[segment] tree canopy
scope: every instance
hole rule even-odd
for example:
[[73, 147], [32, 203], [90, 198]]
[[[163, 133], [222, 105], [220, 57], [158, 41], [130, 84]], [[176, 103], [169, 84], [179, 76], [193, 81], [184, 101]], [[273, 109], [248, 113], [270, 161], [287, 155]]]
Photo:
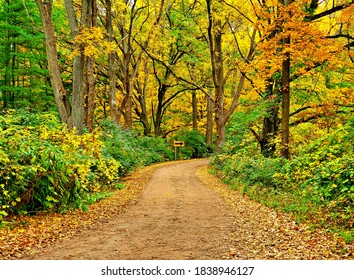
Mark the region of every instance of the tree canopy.
[[[239, 100], [247, 100], [264, 111], [263, 124], [251, 123], [249, 128], [265, 155], [272, 155], [276, 149], [274, 138], [283, 132], [282, 148], [284, 157], [291, 157], [291, 127], [319, 118], [322, 122], [327, 114], [343, 115], [342, 111], [351, 106], [353, 54], [353, 1], [221, 1], [207, 1], [181, 0], [169, 2], [161, 1], [101, 1], [93, 0], [37, 1], [37, 10], [33, 2], [26, 3], [19, 0], [1, 1], [1, 33], [2, 62], [1, 108], [36, 107], [38, 111], [57, 107], [62, 121], [80, 133], [84, 127], [91, 130], [103, 119], [108, 118], [129, 129], [138, 127], [143, 133], [165, 136], [179, 129], [196, 126], [205, 133], [208, 125], [208, 115], [212, 114], [214, 131], [217, 146], [223, 146], [226, 134], [225, 129], [232, 114], [237, 110], [243, 110]], [[208, 111], [206, 107], [209, 99], [213, 109]]]

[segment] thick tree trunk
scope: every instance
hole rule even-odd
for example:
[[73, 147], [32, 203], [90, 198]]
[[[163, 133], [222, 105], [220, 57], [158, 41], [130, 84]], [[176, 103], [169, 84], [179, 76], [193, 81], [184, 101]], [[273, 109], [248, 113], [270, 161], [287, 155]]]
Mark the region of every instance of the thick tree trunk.
[[[85, 94], [84, 80], [84, 65], [85, 67], [83, 51], [84, 53], [84, 47], [82, 43], [75, 43], [74, 46], [75, 49], [79, 50], [79, 54], [74, 56], [73, 63], [73, 77], [72, 108], [72, 117], [73, 125], [76, 129], [78, 134], [82, 134], [84, 124], [85, 116], [85, 112], [84, 107], [85, 103], [84, 92]], [[74, 4], [72, 0], [64, 0], [66, 10], [73, 40], [77, 36], [79, 31], [79, 27], [76, 16], [74, 8]], [[82, 10], [86, 9], [83, 7], [87, 4], [86, 0], [83, 0], [82, 4], [83, 6]]]
[[[73, 81], [72, 104], [72, 113], [73, 125], [79, 135], [82, 134], [83, 130], [85, 115], [85, 111], [84, 107], [85, 103], [84, 92], [85, 94], [84, 79], [84, 58], [83, 53], [82, 55], [78, 55], [74, 57], [73, 66]], [[83, 47], [79, 45], [80, 52], [83, 52]]]
[[[280, 123], [278, 115], [280, 102], [282, 106], [282, 121], [281, 119], [282, 127], [282, 155], [286, 158], [290, 158], [289, 147], [289, 120], [290, 98], [290, 54], [286, 53], [282, 63], [282, 77], [280, 81], [275, 78], [270, 78], [268, 82], [268, 86], [266, 98], [272, 98], [274, 103], [273, 107], [269, 111], [266, 117], [264, 117], [262, 135], [259, 139], [262, 154], [267, 157], [270, 157], [274, 156], [276, 149], [275, 138], [279, 131], [279, 125]], [[290, 4], [292, 0], [281, 0], [280, 2], [286, 6]], [[289, 43], [290, 39], [284, 39], [281, 43], [284, 45]], [[281, 29], [277, 29], [272, 35], [273, 38]], [[276, 51], [280, 54], [283, 48], [280, 48]]]
[[220, 23], [218, 23], [217, 29], [214, 33], [214, 45], [215, 43], [214, 59], [215, 61], [213, 69], [214, 74], [215, 96], [215, 118], [217, 133], [216, 145], [219, 147], [224, 144], [225, 140], [225, 130], [224, 107], [224, 71], [223, 60], [222, 39], [222, 35]]
[[109, 97], [110, 117], [112, 121], [118, 124], [119, 124], [118, 113], [117, 101], [116, 96], [116, 75], [115, 58], [116, 54], [112, 52], [113, 53], [109, 53], [108, 58], [108, 67], [109, 91], [108, 95]]
[[155, 115], [153, 111], [154, 119], [154, 134], [157, 136], [162, 136], [161, 125], [163, 117], [163, 112], [164, 112], [163, 108], [163, 104], [167, 90], [167, 85], [163, 84], [159, 87], [158, 96], [158, 101], [156, 114]]
[[194, 89], [192, 92], [192, 120], [193, 130], [198, 130], [198, 124], [197, 107], [197, 97], [196, 92]]
[[223, 89], [219, 87], [218, 86], [215, 90], [215, 113], [216, 133], [216, 146], [219, 147], [225, 142], [225, 124], [223, 114], [224, 114], [224, 110], [223, 105], [224, 107]]
[[[86, 126], [89, 131], [93, 131], [94, 121], [95, 97], [96, 90], [95, 89], [96, 82], [94, 74], [95, 59], [94, 55], [85, 58], [85, 69], [84, 73], [85, 77], [85, 89], [86, 91], [84, 95], [86, 100], [85, 101], [86, 108], [85, 113], [85, 120]], [[97, 11], [96, 0], [87, 0], [87, 6], [83, 6], [86, 10], [81, 13], [86, 14], [83, 18], [83, 23], [89, 28], [93, 27], [97, 27]]]
[[130, 77], [129, 64], [127, 64], [126, 67], [125, 75], [124, 80], [124, 85], [125, 91], [126, 97], [125, 95], [126, 103], [124, 117], [125, 122], [124, 123], [124, 127], [127, 129], [131, 129], [132, 127], [133, 122], [132, 117], [132, 101], [131, 84]]
[[215, 89], [215, 97], [214, 101], [215, 111], [215, 120], [217, 133], [216, 146], [219, 148], [225, 141], [225, 136], [224, 103], [224, 85], [225, 81], [224, 74], [223, 58], [222, 41], [222, 29], [220, 20], [215, 20], [213, 16], [212, 7], [212, 0], [206, 0], [208, 15], [208, 31], [209, 45], [210, 55], [212, 70], [212, 76]]
[[94, 125], [94, 120], [95, 98], [95, 92], [96, 94], [95, 87], [96, 83], [94, 75], [94, 69], [95, 59], [92, 55], [92, 57], [87, 57], [86, 60], [86, 77], [85, 81], [86, 87], [86, 92], [85, 96], [87, 96], [86, 109], [86, 125], [88, 130], [92, 132]]
[[261, 136], [256, 136], [261, 148], [261, 153], [266, 157], [272, 157], [276, 151], [276, 147], [275, 138], [279, 131], [279, 125], [280, 123], [278, 114], [279, 114], [280, 99], [279, 92], [279, 86], [280, 80], [271, 78], [268, 80], [267, 93], [263, 99], [271, 99], [272, 103], [267, 111], [266, 115], [263, 119], [263, 123], [262, 132]]
[[268, 113], [269, 115], [263, 119], [263, 125], [262, 136], [259, 141], [259, 142], [261, 149], [262, 154], [266, 157], [272, 157], [274, 154], [276, 150], [276, 145], [274, 141], [279, 129], [278, 106], [273, 106]]
[[147, 94], [147, 90], [149, 75], [149, 71], [146, 63], [144, 67], [145, 75], [145, 76], [143, 88], [140, 96], [141, 100], [140, 105], [141, 103], [141, 121], [143, 125], [144, 129], [144, 135], [149, 135], [152, 133], [151, 130], [151, 126], [149, 120], [147, 107], [146, 100]]
[[[108, 55], [108, 71], [109, 87], [109, 91], [108, 95], [109, 97], [110, 117], [112, 121], [118, 124], [119, 123], [118, 116], [118, 111], [116, 95], [116, 53], [111, 51]], [[106, 24], [108, 35], [108, 40], [109, 42], [113, 42], [113, 36], [114, 36], [112, 20], [112, 4], [111, 0], [106, 0]]]
[[206, 134], [206, 144], [211, 146], [213, 143], [212, 134], [213, 136], [213, 103], [211, 97], [212, 93], [211, 89], [209, 92], [209, 96], [207, 96], [207, 115]]
[[4, 57], [5, 55], [5, 71], [3, 79], [4, 89], [2, 89], [3, 97], [3, 108], [7, 108], [8, 107], [11, 95], [11, 90], [10, 92], [11, 84], [11, 78], [10, 63], [12, 50], [11, 49], [11, 39], [12, 38], [8, 37], [8, 42], [5, 48]]
[[50, 1], [43, 2], [40, 0], [36, 0], [36, 3], [39, 9], [45, 35], [46, 41], [46, 51], [48, 63], [48, 67], [50, 78], [51, 84], [53, 89], [55, 101], [58, 108], [59, 114], [62, 122], [67, 123], [70, 128], [72, 126], [71, 115], [71, 109], [69, 99], [65, 89], [62, 82], [57, 53], [56, 39], [55, 36], [51, 17], [52, 9], [52, 2]]
[[140, 82], [139, 79], [136, 79], [134, 84], [136, 92], [137, 93], [135, 97], [139, 105], [140, 106], [135, 106], [135, 111], [144, 129], [144, 135], [146, 136], [151, 134], [151, 127], [148, 116], [147, 104], [146, 103], [147, 90], [149, 75], [149, 70], [147, 62], [145, 60], [144, 65], [144, 70], [145, 74], [143, 83]]
[[[131, 70], [130, 66], [132, 57], [131, 35], [133, 20], [134, 19], [130, 18], [129, 25], [129, 30], [126, 30], [125, 25], [126, 27], [127, 21], [124, 17], [123, 23], [120, 29], [121, 34], [122, 38], [122, 50], [123, 54], [122, 69], [123, 78], [122, 82], [125, 95], [125, 107], [123, 108], [124, 124], [125, 129], [131, 129], [133, 124], [132, 115], [132, 94], [131, 89], [132, 85], [131, 80], [132, 79]], [[125, 16], [127, 13], [127, 9], [124, 12]], [[135, 7], [135, 3], [133, 3], [133, 7]]]
[[[281, 92], [282, 98], [282, 156], [288, 159], [290, 158], [289, 141], [289, 137], [290, 133], [289, 129], [290, 117], [290, 53], [286, 52], [283, 59], [282, 66]], [[290, 38], [284, 38], [284, 47], [290, 44]], [[289, 6], [292, 0], [283, 0], [285, 6]]]
[[144, 135], [146, 136], [151, 134], [151, 128], [148, 117], [145, 94], [141, 93], [139, 94], [138, 92], [139, 96], [138, 95], [139, 100], [138, 101], [140, 105], [141, 111], [139, 111], [136, 107], [135, 109], [136, 113], [138, 116], [140, 121], [143, 126], [144, 131]]
[[290, 157], [289, 142], [289, 138], [290, 130], [289, 132], [290, 114], [290, 54], [287, 53], [284, 59], [282, 67], [282, 80], [281, 84], [282, 88], [281, 87], [282, 97], [282, 155], [283, 157], [289, 159]]

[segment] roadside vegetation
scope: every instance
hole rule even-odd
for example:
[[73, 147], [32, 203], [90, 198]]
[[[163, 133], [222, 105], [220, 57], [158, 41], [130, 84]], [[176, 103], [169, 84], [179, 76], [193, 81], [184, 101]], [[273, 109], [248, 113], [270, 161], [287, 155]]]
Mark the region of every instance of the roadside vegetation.
[[[354, 239], [354, 188], [353, 184], [354, 180], [354, 118], [349, 119], [345, 124], [340, 124], [329, 133], [319, 130], [307, 139], [298, 134], [293, 137], [298, 139], [292, 154], [292, 159], [288, 160], [275, 154], [273, 157], [265, 157], [261, 152], [258, 144], [254, 140], [254, 136], [246, 130], [242, 133], [242, 126], [236, 117], [229, 127], [229, 138], [221, 152], [213, 157], [212, 164], [215, 172], [234, 189], [270, 207], [292, 214], [297, 222], [305, 223], [311, 228], [324, 228], [343, 237], [347, 243], [352, 243]], [[313, 131], [314, 125], [305, 124], [297, 128], [296, 132]]]
[[143, 137], [136, 135], [131, 131], [124, 131], [108, 121], [94, 131], [77, 135], [75, 131], [69, 131], [58, 119], [55, 113], [35, 113], [22, 110], [20, 111], [9, 111], [5, 114], [0, 116], [0, 186], [1, 190], [0, 205], [0, 216], [1, 226], [7, 223], [3, 220], [7, 215], [26, 214], [34, 214], [40, 212], [64, 212], [72, 208], [86, 209], [88, 205], [111, 194], [114, 190], [124, 187], [119, 179], [137, 167], [172, 159], [173, 154], [168, 144], [164, 139], [153, 137]]

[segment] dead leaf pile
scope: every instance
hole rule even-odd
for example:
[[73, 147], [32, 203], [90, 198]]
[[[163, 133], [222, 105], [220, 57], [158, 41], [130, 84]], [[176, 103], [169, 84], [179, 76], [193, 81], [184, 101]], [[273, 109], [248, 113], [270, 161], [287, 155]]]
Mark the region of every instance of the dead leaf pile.
[[290, 215], [276, 211], [248, 198], [236, 191], [231, 190], [230, 187], [222, 183], [216, 176], [209, 174], [207, 167], [200, 169], [197, 173], [198, 177], [205, 185], [210, 187], [222, 197], [227, 207], [230, 207], [234, 222], [233, 230], [231, 233], [232, 244], [230, 248], [230, 255], [237, 259], [272, 259], [281, 260], [285, 259], [300, 260], [310, 260], [314, 259], [318, 260], [329, 259], [335, 260], [344, 259], [354, 259], [354, 254], [353, 245], [348, 245], [341, 238], [334, 236], [328, 232], [319, 229], [310, 231], [306, 225], [296, 224]]

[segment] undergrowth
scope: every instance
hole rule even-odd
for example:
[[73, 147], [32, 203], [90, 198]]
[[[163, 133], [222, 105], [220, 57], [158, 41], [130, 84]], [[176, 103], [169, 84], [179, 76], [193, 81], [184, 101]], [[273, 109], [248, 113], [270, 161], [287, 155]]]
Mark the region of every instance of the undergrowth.
[[132, 171], [135, 167], [171, 159], [173, 154], [165, 140], [154, 137], [144, 138], [132, 132], [123, 130], [107, 120], [93, 132], [77, 135], [75, 131], [69, 131], [66, 126], [60, 123], [55, 113], [34, 113], [23, 110], [21, 111], [9, 111], [0, 115], [0, 224], [4, 224], [7, 216], [22, 214], [35, 214], [39, 212], [64, 212], [70, 209], [78, 208], [85, 210], [91, 204], [109, 195], [114, 191], [123, 187], [120, 181], [121, 177]]
[[320, 227], [336, 233], [343, 237], [347, 243], [352, 243], [354, 239], [354, 157], [354, 147], [353, 142], [354, 128], [353, 121], [349, 121], [344, 126], [339, 126], [330, 133], [312, 141], [308, 144], [298, 147], [291, 160], [287, 160], [276, 156], [269, 158], [264, 157], [255, 143], [248, 138], [229, 139], [223, 148], [222, 152], [213, 157], [212, 166], [225, 182], [229, 184], [236, 190], [266, 205], [292, 214], [296, 221], [305, 223], [311, 228]]

